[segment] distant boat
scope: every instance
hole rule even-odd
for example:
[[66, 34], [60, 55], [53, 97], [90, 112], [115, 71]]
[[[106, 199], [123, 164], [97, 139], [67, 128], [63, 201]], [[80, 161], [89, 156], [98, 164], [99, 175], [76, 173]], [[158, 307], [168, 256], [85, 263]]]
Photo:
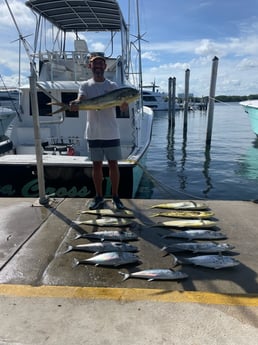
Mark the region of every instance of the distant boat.
[[168, 110], [168, 102], [169, 101], [165, 100], [165, 96], [161, 93], [156, 91], [147, 91], [143, 90], [143, 103], [144, 105], [149, 107], [156, 111], [164, 111]]
[[245, 112], [248, 114], [252, 130], [256, 135], [258, 138], [258, 100], [248, 100], [250, 101], [246, 101], [240, 102], [240, 105], [244, 107]]
[[5, 89], [0, 89], [0, 102], [4, 100], [17, 100], [19, 99], [19, 95], [20, 93], [19, 89], [10, 89], [6, 88], [8, 89], [3, 88]]
[[0, 106], [0, 136], [4, 135], [5, 132], [8, 127], [16, 115], [17, 114], [15, 110], [8, 108]]
[[21, 94], [19, 89], [15, 89], [4, 88], [0, 89], [0, 107], [9, 108], [14, 109], [14, 110], [18, 108], [19, 101], [20, 95]]
[[[169, 107], [168, 97], [165, 94], [158, 91], [148, 91], [144, 90], [143, 93], [143, 104], [148, 107], [152, 109], [154, 111], [168, 111]], [[181, 110], [181, 108], [179, 104], [177, 102], [175, 105], [175, 110]]]
[[[103, 36], [107, 38], [103, 46], [111, 48], [105, 53], [107, 66], [105, 76], [109, 79], [116, 82], [120, 87], [129, 86], [134, 87], [128, 82], [133, 72], [141, 78], [141, 71], [131, 65], [129, 34], [127, 26], [117, 0], [96, 1], [84, 0], [53, 1], [49, 0], [32, 0], [24, 2], [37, 17], [35, 34], [39, 41], [35, 40], [35, 47], [31, 53], [31, 58], [36, 66], [37, 78], [35, 88], [25, 84], [21, 88], [21, 112], [20, 117], [16, 117], [6, 133], [7, 138], [11, 140], [13, 148], [0, 157], [0, 197], [38, 197], [41, 186], [37, 167], [37, 163], [42, 160], [46, 195], [52, 194], [58, 197], [91, 197], [95, 195], [95, 190], [92, 178], [92, 170], [93, 162], [89, 159], [87, 144], [84, 135], [87, 115], [85, 111], [72, 112], [67, 110], [52, 116], [58, 106], [50, 103], [57, 101], [67, 104], [77, 96], [80, 83], [90, 78], [92, 73], [89, 67], [89, 59], [90, 53], [86, 41], [82, 38], [89, 33], [94, 32], [96, 43], [102, 42]], [[128, 111], [122, 113], [119, 107], [116, 108], [116, 116], [120, 128], [122, 155], [122, 160], [118, 162], [120, 171], [120, 179], [119, 194], [121, 198], [132, 198], [136, 194], [143, 172], [138, 163], [142, 161], [151, 139], [153, 112], [150, 108], [144, 107], [141, 98], [130, 103]], [[111, 186], [108, 170], [108, 161], [103, 162], [103, 190], [106, 198], [111, 196]], [[39, 117], [39, 126], [34, 125], [33, 117]], [[72, 49], [70, 40], [74, 35], [74, 46]], [[39, 127], [40, 139], [34, 134]], [[47, 35], [52, 24], [53, 35]], [[37, 35], [46, 29], [45, 35]], [[141, 57], [139, 42], [138, 52]], [[104, 35], [107, 31], [111, 35]], [[50, 42], [44, 40], [49, 37]]]

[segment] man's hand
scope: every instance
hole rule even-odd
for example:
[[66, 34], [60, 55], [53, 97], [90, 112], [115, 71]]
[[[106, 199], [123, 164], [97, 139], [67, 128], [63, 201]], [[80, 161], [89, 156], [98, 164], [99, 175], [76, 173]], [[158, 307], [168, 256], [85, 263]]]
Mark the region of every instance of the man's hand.
[[121, 112], [126, 112], [128, 109], [128, 103], [125, 102], [121, 104], [120, 107]]
[[70, 111], [74, 111], [74, 112], [79, 110], [78, 101], [79, 100], [74, 100], [73, 102], [72, 100], [69, 104], [70, 108]]

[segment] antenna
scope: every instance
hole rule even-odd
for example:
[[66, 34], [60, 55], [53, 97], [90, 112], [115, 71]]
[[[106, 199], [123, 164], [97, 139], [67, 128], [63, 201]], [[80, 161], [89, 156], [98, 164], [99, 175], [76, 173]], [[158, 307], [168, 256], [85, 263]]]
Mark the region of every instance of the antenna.
[[[18, 72], [19, 70], [18, 75], [18, 85], [20, 88], [21, 84], [21, 39], [19, 36], [19, 38], [15, 40], [10, 42], [11, 43], [13, 43], [19, 41], [19, 58], [18, 67], [19, 65]], [[24, 40], [26, 37], [32, 36], [32, 34], [25, 36], [23, 36]]]

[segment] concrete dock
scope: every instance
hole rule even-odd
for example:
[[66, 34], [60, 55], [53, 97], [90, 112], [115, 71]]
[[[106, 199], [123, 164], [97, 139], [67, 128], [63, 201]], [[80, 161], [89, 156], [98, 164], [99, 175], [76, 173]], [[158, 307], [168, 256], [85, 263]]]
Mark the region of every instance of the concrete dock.
[[[235, 248], [229, 255], [241, 262], [238, 266], [219, 270], [189, 265], [178, 265], [173, 268], [188, 273], [188, 278], [181, 281], [149, 281], [141, 279], [129, 279], [125, 281], [120, 273], [152, 268], [172, 268], [175, 263], [174, 256], [165, 254], [160, 248], [176, 241], [165, 237], [172, 229], [152, 225], [158, 222], [165, 221], [164, 217], [151, 217], [155, 211], [149, 207], [158, 203], [172, 202], [172, 200], [149, 200], [131, 199], [123, 200], [126, 207], [134, 212], [135, 217], [130, 228], [139, 238], [131, 244], [137, 246], [140, 263], [114, 268], [90, 265], [80, 265], [73, 267], [74, 257], [80, 260], [90, 258], [93, 254], [72, 251], [64, 254], [69, 245], [88, 243], [89, 239], [75, 239], [82, 233], [100, 230], [100, 228], [86, 225], [75, 225], [75, 220], [97, 219], [91, 215], [81, 214], [77, 211], [86, 209], [88, 200], [82, 199], [53, 199], [48, 207], [39, 206], [36, 199], [1, 198], [0, 203], [0, 294], [1, 314], [0, 345], [69, 344], [189, 344], [193, 345], [212, 344], [258, 344], [258, 257], [257, 222], [258, 204], [250, 201], [204, 201], [214, 213], [213, 220], [217, 222], [214, 231], [219, 230], [227, 236], [227, 240], [219, 241], [232, 244]], [[111, 201], [106, 200], [105, 208], [112, 208]], [[176, 254], [176, 256], [194, 256], [184, 253]]]

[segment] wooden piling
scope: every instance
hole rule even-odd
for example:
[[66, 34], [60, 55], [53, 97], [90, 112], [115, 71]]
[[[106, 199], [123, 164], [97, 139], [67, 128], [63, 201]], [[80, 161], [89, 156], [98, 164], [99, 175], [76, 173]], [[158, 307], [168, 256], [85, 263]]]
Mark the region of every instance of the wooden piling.
[[171, 93], [172, 87], [172, 79], [173, 78], [169, 77], [168, 82], [168, 117], [170, 124], [172, 120], [172, 91]]
[[190, 74], [190, 70], [188, 69], [186, 69], [185, 74], [185, 92], [184, 97], [185, 95], [184, 104], [184, 121], [183, 132], [185, 136], [187, 132], [187, 117], [188, 113], [189, 91], [189, 86]]
[[206, 146], [210, 147], [212, 133], [213, 119], [214, 110], [215, 96], [216, 83], [217, 75], [218, 64], [219, 60], [218, 57], [215, 56], [213, 59], [211, 77], [210, 90], [208, 108], [208, 120], [207, 127], [206, 142]]
[[171, 126], [174, 130], [175, 124], [175, 111], [176, 93], [176, 79], [175, 77], [171, 78], [171, 76], [168, 81], [168, 112], [169, 126]]

